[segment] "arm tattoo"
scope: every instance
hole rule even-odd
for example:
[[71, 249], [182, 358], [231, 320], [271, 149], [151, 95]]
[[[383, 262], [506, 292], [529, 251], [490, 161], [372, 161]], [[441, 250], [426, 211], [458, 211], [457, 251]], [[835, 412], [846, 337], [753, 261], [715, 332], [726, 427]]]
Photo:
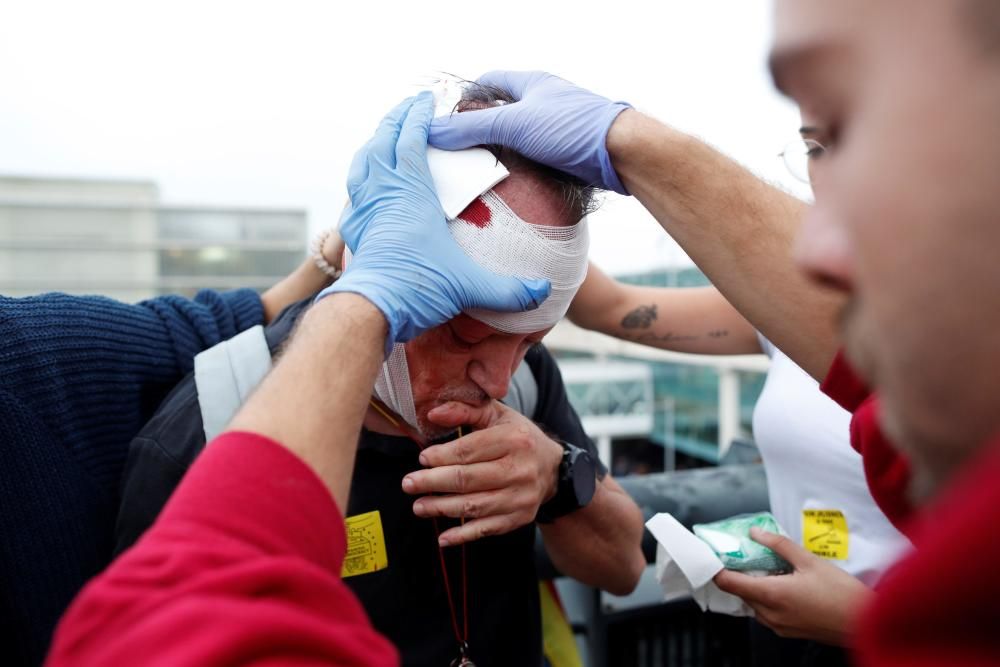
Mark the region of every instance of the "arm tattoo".
[[[675, 342], [694, 341], [702, 338], [704, 336], [697, 334], [679, 334], [669, 331], [662, 334], [658, 334], [652, 331], [640, 332], [627, 332], [624, 337], [637, 343], [652, 344], [659, 344]], [[621, 327], [626, 330], [648, 329], [657, 318], [657, 307], [655, 303], [647, 306], [640, 306], [626, 314], [621, 323]], [[715, 339], [722, 338], [728, 336], [728, 330], [722, 329], [715, 329], [705, 332], [704, 337]]]
[[653, 304], [649, 306], [641, 306], [637, 308], [625, 315], [621, 322], [621, 326], [626, 329], [648, 328], [657, 317], [657, 306]]

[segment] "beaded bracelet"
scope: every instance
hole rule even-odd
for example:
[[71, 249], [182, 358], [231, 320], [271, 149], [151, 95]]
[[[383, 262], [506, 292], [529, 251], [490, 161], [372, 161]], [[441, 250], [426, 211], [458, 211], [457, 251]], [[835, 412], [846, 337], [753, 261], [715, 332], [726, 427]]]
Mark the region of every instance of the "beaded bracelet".
[[309, 248], [311, 256], [316, 266], [326, 275], [335, 280], [341, 276], [342, 270], [330, 264], [323, 254], [322, 250], [324, 245], [333, 230], [327, 229], [314, 237], [311, 242]]

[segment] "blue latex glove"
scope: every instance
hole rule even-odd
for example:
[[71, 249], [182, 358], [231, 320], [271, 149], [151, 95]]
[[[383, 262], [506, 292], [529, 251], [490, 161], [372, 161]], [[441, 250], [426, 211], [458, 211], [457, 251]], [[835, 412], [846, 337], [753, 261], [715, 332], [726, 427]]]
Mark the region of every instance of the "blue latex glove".
[[341, 278], [318, 295], [318, 299], [335, 292], [352, 292], [364, 296], [383, 312], [389, 324], [387, 352], [394, 341], [403, 342], [452, 318], [465, 309], [482, 308], [499, 311], [517, 311], [535, 308], [550, 294], [549, 281], [501, 277], [478, 266], [453, 240], [433, 185], [426, 158], [427, 133], [434, 106], [433, 94], [426, 92], [402, 102], [383, 119], [373, 138], [355, 155], [348, 177], [348, 190], [353, 210], [341, 221], [340, 234], [355, 256]]
[[606, 146], [606, 139], [609, 129], [619, 113], [631, 106], [625, 102], [615, 102], [587, 91], [553, 75], [543, 72], [522, 72], [494, 71], [481, 76], [478, 83], [500, 88], [510, 93], [518, 102], [487, 109], [452, 114], [432, 120], [429, 138], [431, 145], [450, 151], [480, 145], [498, 144], [508, 147], [533, 160], [578, 177], [586, 183], [623, 194], [628, 194], [611, 163]]

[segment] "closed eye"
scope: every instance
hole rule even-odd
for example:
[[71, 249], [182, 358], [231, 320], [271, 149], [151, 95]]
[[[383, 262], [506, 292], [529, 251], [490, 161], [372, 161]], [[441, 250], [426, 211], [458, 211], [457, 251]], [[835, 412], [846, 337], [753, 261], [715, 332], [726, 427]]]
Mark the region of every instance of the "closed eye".
[[455, 344], [464, 349], [468, 349], [480, 342], [479, 340], [473, 340], [465, 338], [458, 333], [454, 327], [449, 324], [448, 327], [452, 340]]

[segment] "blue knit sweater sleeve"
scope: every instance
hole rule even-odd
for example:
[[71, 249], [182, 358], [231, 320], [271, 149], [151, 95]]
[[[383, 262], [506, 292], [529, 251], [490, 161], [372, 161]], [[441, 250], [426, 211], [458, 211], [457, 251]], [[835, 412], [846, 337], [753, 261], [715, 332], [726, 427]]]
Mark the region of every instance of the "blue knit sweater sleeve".
[[18, 398], [90, 472], [100, 484], [115, 483], [129, 441], [147, 420], [167, 391], [193, 367], [193, 357], [201, 351], [263, 321], [263, 308], [258, 294], [250, 289], [219, 293], [205, 290], [192, 299], [175, 296], [163, 296], [132, 305], [97, 296], [73, 296], [55, 293], [25, 298], [0, 298], [0, 372], [4, 389]]
[[196, 353], [263, 320], [260, 297], [250, 289], [224, 293], [202, 292], [192, 300], [174, 296], [161, 297], [130, 306], [107, 298], [49, 294], [25, 298], [0, 298], [0, 537], [0, 640], [3, 665], [40, 665], [57, 619], [83, 584], [108, 564], [111, 557], [119, 481], [130, 443], [169, 390], [191, 369]]

